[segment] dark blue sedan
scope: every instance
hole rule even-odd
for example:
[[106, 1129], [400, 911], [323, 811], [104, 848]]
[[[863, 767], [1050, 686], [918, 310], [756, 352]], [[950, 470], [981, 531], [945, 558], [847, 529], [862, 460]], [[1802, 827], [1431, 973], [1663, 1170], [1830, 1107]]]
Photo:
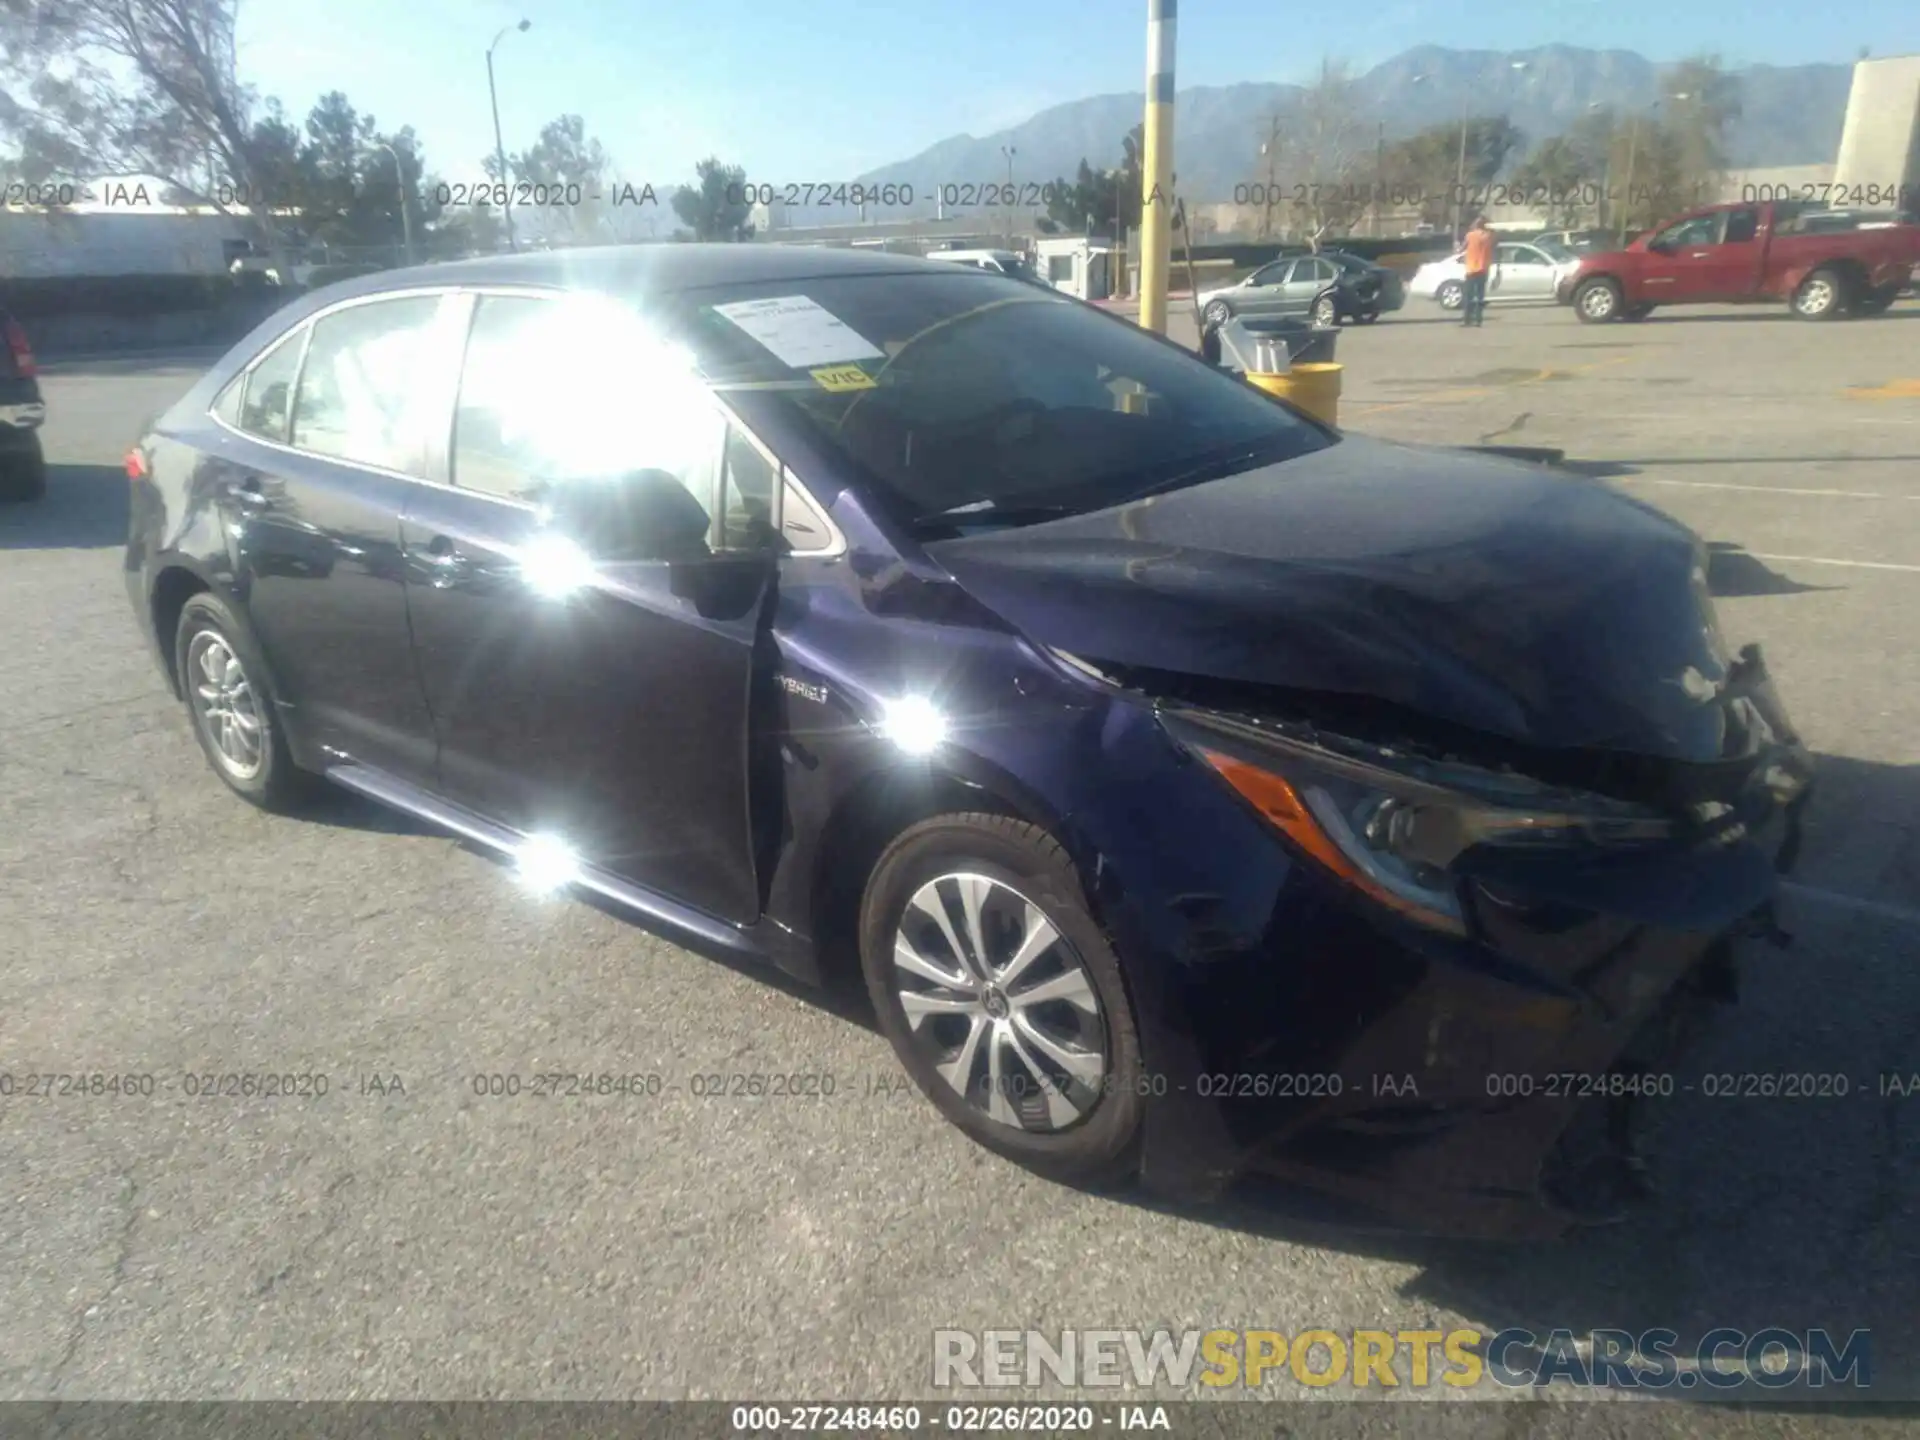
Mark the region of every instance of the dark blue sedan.
[[373, 276], [304, 297], [240, 343], [127, 456], [135, 503], [124, 574], [137, 618], [219, 779], [256, 805], [289, 809], [332, 781], [505, 853], [528, 885], [593, 891], [696, 949], [759, 958], [809, 981], [857, 964], [885, 1033], [926, 1098], [982, 1145], [1059, 1179], [1204, 1196], [1256, 1170], [1307, 1181], [1366, 1211], [1426, 1227], [1517, 1236], [1617, 1214], [1638, 1189], [1629, 1121], [1670, 1084], [1654, 1044], [1685, 1008], [1730, 989], [1730, 938], [1769, 913], [1779, 856], [1807, 789], [1807, 763], [1755, 651], [1725, 652], [1692, 533], [1609, 489], [1488, 456], [1345, 437], [1129, 323], [1032, 286], [939, 263], [823, 249], [676, 245], [488, 259]]

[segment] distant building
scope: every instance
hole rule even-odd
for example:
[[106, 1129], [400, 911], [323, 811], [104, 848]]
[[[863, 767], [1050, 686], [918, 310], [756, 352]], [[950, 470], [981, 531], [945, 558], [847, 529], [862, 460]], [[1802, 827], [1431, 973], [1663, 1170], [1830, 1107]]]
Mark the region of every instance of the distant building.
[[251, 252], [245, 222], [215, 212], [156, 206], [146, 210], [47, 211], [18, 208], [0, 209], [0, 274], [9, 278], [64, 275], [175, 274], [227, 274], [235, 260]]
[[1872, 205], [1871, 196], [1857, 201], [1853, 192], [1877, 187], [1895, 192], [1883, 204], [1920, 207], [1920, 55], [1861, 60], [1856, 63], [1834, 176], [1835, 185], [1844, 193], [1844, 203]]

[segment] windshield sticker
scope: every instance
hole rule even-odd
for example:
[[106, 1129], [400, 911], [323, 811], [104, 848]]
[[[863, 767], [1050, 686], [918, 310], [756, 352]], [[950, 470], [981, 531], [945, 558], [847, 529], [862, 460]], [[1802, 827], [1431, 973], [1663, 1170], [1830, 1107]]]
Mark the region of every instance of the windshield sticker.
[[812, 378], [821, 388], [831, 392], [841, 392], [876, 389], [876, 381], [857, 365], [842, 365], [815, 369], [810, 372]]
[[885, 358], [880, 350], [810, 298], [796, 295], [724, 304], [713, 307], [714, 311], [748, 334], [784, 364], [797, 370], [860, 360]]

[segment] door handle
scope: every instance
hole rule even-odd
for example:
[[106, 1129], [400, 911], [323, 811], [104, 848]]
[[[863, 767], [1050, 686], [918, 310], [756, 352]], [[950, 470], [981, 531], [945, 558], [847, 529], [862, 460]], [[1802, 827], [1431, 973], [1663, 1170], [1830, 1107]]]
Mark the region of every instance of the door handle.
[[273, 500], [265, 492], [258, 478], [249, 478], [229, 485], [224, 493], [240, 508], [251, 511], [262, 511], [271, 507]]
[[422, 561], [429, 569], [431, 585], [444, 588], [454, 583], [467, 573], [468, 557], [458, 549], [452, 538], [444, 534], [435, 534], [420, 553]]
[[1690, 252], [1689, 258], [1711, 258], [1711, 252], [1707, 251]]

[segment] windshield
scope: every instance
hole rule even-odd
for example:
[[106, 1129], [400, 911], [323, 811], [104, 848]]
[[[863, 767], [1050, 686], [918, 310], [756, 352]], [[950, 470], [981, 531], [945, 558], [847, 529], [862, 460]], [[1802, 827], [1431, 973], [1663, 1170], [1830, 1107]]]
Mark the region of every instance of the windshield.
[[[1001, 277], [961, 271], [770, 282], [694, 292], [676, 298], [677, 320], [709, 380], [767, 434], [798, 427], [905, 524], [968, 509], [969, 524], [1103, 508], [1156, 488], [1208, 478], [1322, 448], [1334, 438], [1243, 384], [1149, 334], [1070, 300]], [[750, 306], [755, 300], [786, 317], [775, 324]]]

